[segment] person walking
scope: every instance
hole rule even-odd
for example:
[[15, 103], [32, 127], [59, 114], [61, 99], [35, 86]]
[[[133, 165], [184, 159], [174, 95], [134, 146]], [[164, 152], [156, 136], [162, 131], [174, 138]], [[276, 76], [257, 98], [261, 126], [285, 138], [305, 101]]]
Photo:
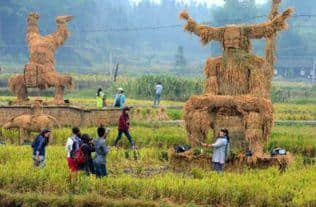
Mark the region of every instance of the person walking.
[[213, 168], [216, 172], [220, 172], [224, 171], [224, 166], [227, 159], [227, 157], [229, 150], [229, 133], [227, 129], [221, 129], [219, 133], [219, 137], [217, 139], [215, 143], [211, 144], [202, 144], [202, 146], [209, 147], [213, 147], [213, 151], [212, 162]]
[[106, 157], [109, 151], [108, 147], [106, 145], [105, 140], [107, 136], [107, 133], [105, 128], [101, 126], [101, 127], [98, 128], [97, 131], [99, 138], [95, 140], [95, 156], [93, 160], [96, 177], [101, 178], [105, 176], [107, 176], [106, 161]]
[[158, 106], [160, 105], [160, 101], [163, 88], [162, 84], [160, 83], [162, 82], [157, 82], [156, 86], [155, 87], [155, 95], [154, 106]]
[[117, 146], [117, 144], [121, 138], [123, 134], [125, 134], [129, 141], [131, 145], [131, 148], [134, 149], [135, 147], [134, 141], [133, 141], [131, 136], [129, 132], [130, 123], [129, 119], [129, 115], [128, 113], [130, 109], [129, 107], [124, 107], [122, 111], [122, 113], [119, 119], [118, 128], [118, 135], [115, 141], [114, 145]]
[[67, 152], [67, 160], [68, 166], [71, 172], [75, 172], [77, 171], [79, 166], [78, 167], [74, 160], [74, 156], [77, 149], [78, 150], [81, 144], [81, 135], [80, 130], [78, 127], [74, 127], [72, 130], [72, 136], [67, 139], [67, 142], [65, 147]]
[[94, 145], [92, 142], [92, 140], [88, 134], [83, 134], [81, 138], [82, 142], [81, 148], [85, 156], [85, 162], [83, 166], [83, 171], [84, 169], [87, 175], [94, 174], [94, 166], [92, 156], [92, 152], [96, 151], [95, 150]]
[[49, 142], [49, 138], [50, 136], [51, 130], [47, 129], [45, 129], [41, 131], [41, 132], [35, 139], [32, 144], [33, 152], [33, 156], [34, 166], [37, 167], [41, 167], [41, 168], [45, 167], [45, 149]]
[[105, 107], [105, 95], [102, 90], [103, 89], [99, 88], [96, 95], [97, 107], [97, 108], [101, 108]]
[[115, 94], [114, 102], [113, 106], [119, 108], [123, 108], [125, 104], [126, 97], [125, 97], [123, 88], [118, 88], [118, 91], [116, 95]]

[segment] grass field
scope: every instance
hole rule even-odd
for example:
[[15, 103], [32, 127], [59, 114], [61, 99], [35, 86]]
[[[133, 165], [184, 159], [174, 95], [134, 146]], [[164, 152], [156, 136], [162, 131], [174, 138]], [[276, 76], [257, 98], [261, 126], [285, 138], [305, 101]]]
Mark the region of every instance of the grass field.
[[[278, 126], [274, 128], [270, 141], [266, 146], [267, 150], [276, 147], [284, 147], [295, 154], [296, 160], [285, 173], [280, 173], [277, 169], [272, 167], [264, 170], [255, 170], [244, 168], [243, 173], [231, 171], [219, 175], [207, 169], [195, 168], [175, 171], [170, 162], [169, 156], [163, 156], [173, 145], [187, 142], [183, 127], [156, 127], [134, 126], [131, 131], [138, 148], [137, 152], [129, 150], [129, 145], [126, 139], [122, 139], [121, 148], [111, 148], [107, 161], [109, 177], [97, 180], [94, 176], [86, 176], [82, 174], [71, 176], [68, 171], [65, 158], [66, 154], [63, 146], [67, 137], [70, 133], [70, 129], [60, 129], [54, 131], [55, 143], [47, 148], [47, 166], [43, 169], [33, 169], [32, 164], [30, 146], [16, 146], [10, 145], [0, 146], [0, 196], [7, 199], [7, 202], [15, 202], [16, 207], [19, 202], [23, 207], [44, 206], [141, 206], [274, 206], [306, 206], [311, 207], [316, 205], [316, 164], [307, 165], [303, 164], [304, 157], [315, 158], [316, 144], [316, 132], [315, 127], [307, 126], [288, 127], [284, 126]], [[110, 146], [113, 142], [117, 131], [112, 130], [107, 141]], [[89, 133], [95, 137], [95, 128], [82, 128], [83, 133]], [[5, 131], [4, 136], [16, 137], [16, 135]], [[3, 206], [9, 206], [4, 203], [0, 203]]]

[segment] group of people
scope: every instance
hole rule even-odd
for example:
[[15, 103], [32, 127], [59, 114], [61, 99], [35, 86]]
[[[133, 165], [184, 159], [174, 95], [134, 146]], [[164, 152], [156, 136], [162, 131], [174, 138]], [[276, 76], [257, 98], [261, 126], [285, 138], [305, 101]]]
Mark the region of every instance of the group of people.
[[[79, 170], [83, 170], [88, 174], [94, 174], [98, 177], [102, 177], [107, 175], [106, 164], [106, 157], [109, 151], [109, 148], [106, 144], [106, 139], [108, 135], [110, 130], [101, 126], [97, 128], [98, 139], [93, 139], [87, 134], [81, 134], [79, 127], [74, 127], [72, 130], [72, 135], [68, 138], [65, 146], [67, 154], [67, 160], [68, 166], [71, 172], [75, 172]], [[44, 129], [35, 139], [32, 144], [34, 165], [36, 167], [45, 167], [45, 149], [49, 142], [49, 138], [51, 133], [51, 129]], [[129, 140], [132, 149], [135, 149], [135, 145], [133, 140], [129, 132], [130, 125], [128, 112], [130, 111], [130, 107], [124, 107], [121, 115], [119, 119], [118, 128], [118, 134], [115, 140], [114, 145], [116, 147], [121, 138], [124, 133]], [[92, 153], [96, 153], [93, 159]]]
[[[125, 101], [126, 99], [123, 88], [118, 88], [114, 100], [113, 107], [119, 108], [123, 108], [125, 105]], [[100, 88], [97, 90], [96, 97], [97, 108], [103, 108], [107, 106], [106, 99], [104, 92], [103, 93], [102, 88]]]
[[[126, 99], [123, 88], [119, 88], [118, 87], [117, 92], [114, 98], [113, 107], [122, 108], [124, 108]], [[103, 93], [102, 88], [97, 89], [96, 98], [97, 107], [99, 108], [103, 108], [107, 106], [106, 99], [104, 92]], [[157, 82], [156, 86], [155, 87], [155, 94], [153, 106], [159, 106], [163, 89], [163, 87], [161, 82]]]

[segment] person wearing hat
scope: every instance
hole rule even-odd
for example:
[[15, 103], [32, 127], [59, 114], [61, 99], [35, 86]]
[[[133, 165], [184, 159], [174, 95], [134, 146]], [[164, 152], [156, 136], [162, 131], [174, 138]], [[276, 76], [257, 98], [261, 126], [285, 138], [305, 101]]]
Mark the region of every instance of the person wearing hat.
[[125, 97], [123, 88], [118, 88], [118, 91], [116, 95], [115, 96], [113, 107], [114, 105], [114, 107], [123, 108], [125, 104], [125, 99], [126, 99]]
[[131, 145], [132, 150], [133, 149], [135, 148], [134, 141], [133, 141], [131, 136], [129, 132], [129, 129], [130, 125], [128, 111], [131, 109], [128, 107], [124, 107], [121, 115], [119, 119], [118, 128], [118, 135], [115, 141], [115, 144], [113, 145], [117, 146], [117, 144], [121, 138], [123, 134], [124, 133], [128, 139]]
[[45, 129], [41, 131], [41, 132], [35, 139], [32, 144], [33, 152], [33, 156], [34, 166], [37, 167], [44, 167], [45, 165], [45, 149], [48, 143], [49, 143], [49, 139], [51, 132], [51, 130], [49, 129]]

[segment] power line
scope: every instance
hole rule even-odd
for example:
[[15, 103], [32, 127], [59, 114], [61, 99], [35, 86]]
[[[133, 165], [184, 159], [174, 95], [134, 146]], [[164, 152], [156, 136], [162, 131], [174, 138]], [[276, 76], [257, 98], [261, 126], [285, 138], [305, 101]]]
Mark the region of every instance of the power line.
[[[77, 30], [80, 32], [124, 32], [137, 31], [154, 30], [158, 30], [174, 28], [179, 28], [183, 26], [183, 24], [173, 24], [173, 25], [153, 26], [140, 27], [128, 28], [106, 28], [91, 30]], [[240, 22], [242, 22], [240, 21], [247, 22], [253, 20], [264, 18], [266, 18], [269, 16], [265, 15], [260, 15], [252, 17], [248, 18], [244, 18], [226, 19], [222, 19], [217, 22]], [[296, 14], [298, 15], [293, 15], [292, 18], [297, 18], [306, 17], [311, 18], [316, 17], [316, 14]], [[200, 24], [211, 25], [215, 23], [217, 23], [213, 21], [205, 21], [207, 22], [203, 22]]]

